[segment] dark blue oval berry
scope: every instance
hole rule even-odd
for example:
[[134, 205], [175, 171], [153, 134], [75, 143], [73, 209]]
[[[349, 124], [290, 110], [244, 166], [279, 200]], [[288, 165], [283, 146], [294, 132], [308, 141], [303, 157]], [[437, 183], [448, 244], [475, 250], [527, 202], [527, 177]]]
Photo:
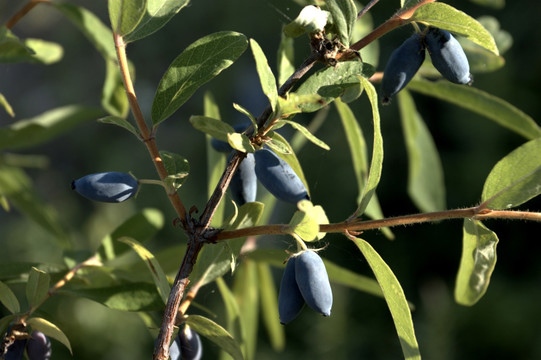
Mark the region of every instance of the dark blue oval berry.
[[26, 345], [26, 349], [29, 360], [49, 360], [52, 354], [51, 343], [49, 339], [46, 335], [39, 331], [33, 331], [31, 335], [31, 339], [29, 339]]
[[18, 339], [20, 340], [15, 340], [7, 349], [7, 351], [4, 356], [4, 360], [19, 360], [23, 359], [23, 356], [25, 347], [27, 340], [25, 339]]
[[138, 181], [131, 175], [126, 173], [116, 172], [105, 172], [101, 173], [91, 174], [83, 177], [72, 182], [71, 187], [81, 195], [91, 200], [103, 202], [122, 202], [132, 197], [137, 193], [138, 187]]
[[323, 261], [316, 252], [308, 250], [303, 252], [296, 256], [295, 265], [295, 278], [300, 291], [305, 301], [309, 307], [325, 316], [330, 316], [333, 299], [332, 291], [326, 269]]
[[231, 180], [229, 187], [233, 198], [239, 207], [248, 202], [252, 202], [256, 200], [257, 190], [257, 178], [255, 172], [255, 159], [253, 153], [247, 153], [246, 157], [241, 162]]
[[186, 324], [184, 328], [180, 331], [175, 341], [178, 341], [179, 346], [181, 355], [179, 359], [186, 360], [199, 360], [202, 358], [203, 350], [201, 340], [198, 334], [194, 331]]
[[258, 150], [254, 153], [255, 161], [255, 172], [259, 181], [264, 185], [266, 189], [278, 199], [295, 204], [301, 200], [305, 199], [309, 200], [309, 198], [305, 185], [289, 164], [269, 149], [265, 149]]
[[454, 83], [463, 84], [471, 84], [472, 80], [468, 60], [464, 51], [460, 44], [448, 31], [430, 26], [425, 36], [425, 42], [431, 57], [432, 63], [437, 70], [448, 80]]
[[296, 318], [301, 311], [305, 303], [304, 299], [297, 284], [295, 273], [295, 257], [291, 257], [287, 263], [281, 280], [279, 292], [278, 305], [280, 324], [286, 324]]
[[405, 87], [417, 72], [425, 59], [425, 50], [421, 35], [417, 33], [415, 33], [405, 41], [396, 49], [392, 53], [385, 67], [381, 85], [382, 93], [382, 104], [388, 104], [392, 96], [393, 96]]

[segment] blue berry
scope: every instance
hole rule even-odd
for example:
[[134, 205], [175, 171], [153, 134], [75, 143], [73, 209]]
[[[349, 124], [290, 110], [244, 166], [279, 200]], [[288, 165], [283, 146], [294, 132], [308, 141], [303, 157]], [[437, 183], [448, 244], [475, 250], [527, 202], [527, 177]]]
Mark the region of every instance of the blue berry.
[[385, 67], [381, 85], [382, 91], [382, 104], [389, 104], [390, 98], [404, 88], [418, 71], [425, 58], [425, 50], [421, 34], [415, 33], [404, 42], [396, 49], [392, 53]]
[[284, 201], [295, 204], [301, 200], [309, 198], [305, 185], [299, 177], [290, 166], [290, 165], [269, 149], [264, 148], [254, 153], [255, 161], [255, 172], [259, 181], [263, 184], [266, 189], [277, 198]]
[[296, 257], [295, 266], [295, 278], [300, 291], [305, 301], [309, 307], [325, 316], [330, 316], [333, 299], [332, 291], [324, 263], [317, 253], [313, 251], [304, 251]]
[[247, 153], [246, 157], [241, 162], [230, 183], [229, 189], [235, 202], [240, 206], [248, 202], [252, 202], [256, 200], [257, 190], [257, 178], [255, 172], [255, 159], [253, 153]]
[[79, 179], [73, 181], [71, 185], [72, 189], [88, 199], [103, 202], [122, 202], [134, 196], [137, 192], [139, 184], [135, 178], [130, 174], [118, 172], [102, 172], [104, 173], [99, 173], [87, 175]]
[[471, 84], [472, 80], [468, 60], [460, 44], [448, 31], [430, 26], [425, 36], [425, 42], [435, 68], [448, 80], [454, 83], [461, 84]]
[[37, 331], [33, 331], [31, 335], [33, 337], [29, 339], [26, 345], [26, 349], [29, 360], [50, 360], [52, 351], [51, 347], [51, 343], [49, 339], [46, 335], [41, 332]]
[[279, 292], [278, 305], [280, 324], [286, 324], [288, 323], [298, 316], [304, 306], [305, 302], [297, 284], [295, 273], [295, 265], [296, 257], [291, 257], [288, 261], [281, 280]]

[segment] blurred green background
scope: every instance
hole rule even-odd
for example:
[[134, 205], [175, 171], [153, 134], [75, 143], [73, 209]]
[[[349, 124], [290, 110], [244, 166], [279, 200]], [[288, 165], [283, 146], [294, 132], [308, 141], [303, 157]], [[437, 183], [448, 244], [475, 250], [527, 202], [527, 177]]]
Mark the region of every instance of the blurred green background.
[[[401, 282], [408, 299], [416, 305], [413, 317], [423, 359], [541, 359], [541, 274], [539, 224], [505, 221], [490, 221], [485, 224], [499, 235], [498, 262], [487, 294], [473, 307], [458, 306], [453, 300], [454, 281], [460, 258], [462, 221], [449, 221], [440, 223], [394, 228], [395, 241], [390, 241], [377, 231], [363, 234], [387, 262]], [[114, 170], [134, 173], [138, 178], [155, 178], [154, 170], [143, 144], [123, 129], [90, 121], [49, 143], [19, 153], [46, 155], [50, 163], [45, 169], [28, 169], [40, 196], [55, 209], [77, 250], [95, 250], [100, 239], [137, 210], [148, 206], [162, 210], [166, 220], [164, 228], [148, 246], [155, 250], [186, 240], [172, 224], [174, 214], [160, 188], [146, 187], [136, 199], [117, 205], [91, 203], [70, 191], [70, 181], [88, 173]], [[15, 109], [16, 119], [25, 119], [62, 105], [79, 104], [99, 107], [104, 73], [104, 61], [83, 35], [56, 11], [40, 5], [12, 29], [21, 38], [36, 37], [60, 43], [64, 48], [64, 58], [54, 65], [0, 64], [0, 90]], [[128, 47], [128, 55], [137, 68], [136, 91], [143, 111], [148, 117], [155, 88], [170, 62], [191, 42], [214, 31], [235, 30], [257, 40], [275, 70], [281, 26], [296, 15], [301, 7], [293, 1], [195, 0], [159, 32]], [[257, 359], [400, 359], [402, 354], [392, 321], [384, 300], [333, 284], [335, 303], [330, 319], [306, 310], [286, 328], [287, 344], [283, 353], [275, 353], [270, 347], [265, 330], [261, 327]], [[448, 208], [469, 207], [478, 203], [485, 177], [497, 161], [526, 140], [481, 116], [414, 92], [416, 104], [436, 142], [444, 168]], [[189, 116], [203, 113], [203, 93], [210, 90], [219, 104], [223, 120], [234, 123], [243, 119], [230, 105], [235, 101], [258, 115], [266, 105], [249, 50], [233, 66], [203, 88], [157, 131], [158, 147], [181, 154], [190, 161], [191, 172], [180, 193], [185, 204], [203, 209], [206, 198], [206, 158], [203, 134], [191, 128]], [[506, 66], [492, 73], [475, 74], [474, 86], [505, 99], [540, 122], [541, 51], [538, 18], [541, 6], [538, 2], [507, 2], [503, 8], [493, 8], [462, 0], [450, 4], [474, 16], [493, 15], [513, 38], [513, 47], [505, 54]], [[68, 334], [76, 359], [149, 359], [153, 340], [136, 314], [114, 311], [87, 300], [58, 296], [48, 301], [40, 314], [54, 321]], [[337, 223], [355, 211], [356, 184], [343, 131], [333, 106], [317, 135], [332, 147], [330, 153], [309, 144], [297, 154], [310, 184], [313, 202], [323, 206], [330, 220]], [[386, 217], [418, 212], [406, 194], [407, 160], [397, 107], [395, 103], [381, 109], [385, 158], [378, 195]], [[0, 262], [23, 261], [62, 264], [62, 256], [52, 236], [14, 210], [8, 213], [0, 211]], [[328, 235], [320, 245], [330, 244], [321, 255], [359, 273], [371, 275], [369, 267], [356, 248], [342, 236]], [[406, 26], [380, 39], [379, 71], [390, 54], [413, 30]], [[220, 295], [211, 284], [200, 291], [197, 302], [216, 311], [217, 322], [224, 321]], [[351, 104], [366, 135], [371, 133], [371, 113], [365, 97]], [[389, 18], [399, 6], [399, 0], [386, 0], [370, 11], [376, 25]], [[0, 0], [0, 20], [3, 24], [25, 1]], [[70, 1], [90, 9], [108, 24], [105, 1]], [[303, 37], [295, 40], [297, 64], [309, 53], [308, 41]], [[272, 220], [287, 221], [294, 208], [280, 204]], [[66, 348], [53, 341], [54, 359], [70, 358]], [[262, 242], [286, 247], [291, 245], [290, 238], [262, 238]], [[217, 357], [217, 348], [203, 338], [207, 359]], [[0, 126], [7, 126], [15, 120], [0, 110]], [[540, 211], [541, 201], [533, 199], [522, 208]], [[275, 279], [278, 284], [282, 271], [275, 270]], [[311, 116], [299, 116], [299, 121], [308, 122]], [[0, 316], [7, 311], [0, 306]]]

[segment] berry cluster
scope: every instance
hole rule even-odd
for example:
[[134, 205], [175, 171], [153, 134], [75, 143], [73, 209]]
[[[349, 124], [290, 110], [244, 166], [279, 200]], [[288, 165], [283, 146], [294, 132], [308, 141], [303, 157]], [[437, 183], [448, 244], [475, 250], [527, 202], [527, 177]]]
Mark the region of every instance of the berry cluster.
[[383, 104], [388, 104], [391, 97], [403, 89], [418, 71], [425, 59], [425, 48], [429, 53], [434, 67], [448, 80], [454, 83], [461, 84], [471, 84], [473, 80], [470, 71], [468, 60], [459, 42], [448, 31], [434, 27], [429, 27], [423, 34], [415, 33], [393, 51], [385, 67], [381, 86], [383, 95], [382, 100]]
[[25, 350], [29, 360], [47, 360], [51, 358], [51, 353], [52, 353], [50, 340], [46, 335], [39, 331], [33, 331], [29, 337], [29, 338], [15, 340], [7, 349], [7, 351], [4, 355], [3, 359], [8, 360], [22, 360]]

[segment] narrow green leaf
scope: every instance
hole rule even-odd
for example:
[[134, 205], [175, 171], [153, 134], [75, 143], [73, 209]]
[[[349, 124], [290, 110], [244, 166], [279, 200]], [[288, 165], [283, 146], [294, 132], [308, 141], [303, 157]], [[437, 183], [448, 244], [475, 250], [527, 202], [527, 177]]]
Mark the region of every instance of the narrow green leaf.
[[316, 136], [309, 132], [310, 131], [300, 124], [296, 122], [288, 120], [281, 120], [276, 123], [278, 124], [282, 123], [287, 124], [291, 126], [298, 131], [309, 140], [316, 145], [326, 150], [330, 150], [330, 147], [324, 142], [316, 137]]
[[188, 5], [189, 0], [147, 0], [146, 8], [142, 18], [135, 29], [125, 36], [125, 40], [129, 42], [141, 39], [152, 34], [164, 26], [174, 16], [183, 8]]
[[54, 235], [55, 239], [63, 249], [69, 246], [68, 236], [64, 230], [58, 217], [54, 209], [46, 204], [40, 199], [30, 178], [24, 171], [17, 167], [5, 166], [0, 166], [0, 195], [6, 196], [10, 203], [22, 213], [26, 216], [34, 221], [47, 231]]
[[[102, 92], [101, 103], [102, 107], [110, 114], [114, 116], [126, 119], [129, 111], [129, 105], [128, 100], [117, 62], [114, 60], [109, 58], [105, 60], [106, 66], [106, 74]], [[127, 129], [135, 134], [133, 130]]]
[[33, 266], [29, 274], [28, 281], [26, 285], [26, 296], [28, 303], [30, 307], [34, 307], [39, 304], [47, 297], [50, 283], [50, 275], [45, 272], [34, 267]]
[[243, 152], [248, 153], [248, 152], [252, 153], [255, 151], [254, 147], [251, 143], [250, 139], [245, 135], [240, 133], [231, 133], [227, 134], [227, 141], [232, 148]]
[[[206, 135], [206, 148], [207, 170], [207, 198], [210, 198], [225, 168], [224, 154], [213, 150], [211, 143], [211, 135]], [[204, 116], [210, 118], [220, 120], [221, 118], [219, 108], [214, 97], [209, 91], [204, 94]], [[212, 219], [211, 225], [217, 227], [222, 225], [224, 214], [225, 202], [221, 201]]]
[[332, 18], [333, 29], [344, 46], [349, 47], [349, 43], [351, 39], [352, 30], [357, 17], [357, 9], [353, 0], [326, 0], [326, 4], [331, 14]]
[[110, 260], [120, 255], [129, 249], [129, 247], [116, 241], [123, 237], [130, 237], [136, 239], [142, 243], [152, 238], [159, 230], [163, 228], [164, 222], [164, 218], [162, 213], [160, 210], [151, 208], [146, 208], [128, 218], [111, 233], [107, 235], [102, 239], [101, 244], [102, 244], [98, 251], [103, 260]]
[[176, 189], [180, 188], [186, 179], [189, 174], [190, 170], [190, 166], [187, 159], [182, 156], [181, 155], [166, 151], [160, 151], [160, 155], [167, 171], [169, 175], [165, 180], [167, 181]]
[[139, 136], [139, 132], [138, 131], [130, 122], [123, 118], [118, 116], [110, 115], [112, 116], [108, 116], [98, 119], [99, 122], [106, 124], [112, 124], [123, 128], [127, 130], [133, 134], [137, 136]]
[[60, 290], [59, 294], [68, 294], [83, 297], [100, 303], [112, 309], [124, 311], [162, 311], [164, 307], [162, 299], [158, 293], [154, 284], [139, 282], [103, 287], [96, 287], [92, 288], [88, 287], [75, 289], [73, 288]]
[[398, 97], [399, 106], [408, 157], [408, 193], [418, 208], [422, 211], [427, 212], [439, 211], [445, 209], [445, 187], [444, 183], [443, 170], [436, 146], [429, 131], [417, 110], [412, 97], [408, 91], [406, 90], [399, 92]]
[[435, 82], [426, 80], [422, 80], [417, 77], [412, 80], [408, 85], [409, 89], [426, 95], [435, 97], [439, 99], [444, 100], [472, 111], [488, 118], [528, 139], [533, 139], [541, 136], [541, 127], [529, 116], [516, 107], [500, 98], [475, 88], [462, 85], [453, 84], [447, 81], [439, 81]]
[[0, 149], [20, 149], [39, 145], [51, 140], [67, 132], [79, 124], [103, 115], [103, 111], [99, 109], [75, 105], [70, 105], [47, 111], [33, 118], [19, 120], [8, 127], [0, 128]]
[[10, 312], [14, 314], [19, 312], [20, 310], [20, 305], [17, 298], [11, 289], [4, 283], [0, 281], [0, 303], [2, 303]]
[[116, 59], [116, 53], [112, 33], [110, 27], [106, 25], [92, 12], [84, 8], [69, 3], [53, 2], [48, 2], [49, 5], [56, 9], [72, 22], [88, 39], [105, 59]]
[[42, 318], [32, 317], [26, 321], [27, 325], [31, 326], [33, 330], [37, 330], [42, 332], [47, 336], [57, 340], [61, 343], [72, 353], [72, 349], [69, 341], [66, 335], [54, 324]]
[[260, 291], [259, 296], [261, 303], [261, 312], [264, 325], [268, 333], [270, 342], [272, 347], [275, 351], [282, 351], [285, 346], [285, 334], [284, 327], [279, 323], [278, 305], [277, 301], [278, 297], [270, 266], [265, 263], [258, 262], [257, 267], [259, 291]]
[[419, 348], [416, 338], [410, 309], [403, 290], [398, 280], [389, 267], [369, 243], [361, 239], [355, 238], [353, 240], [362, 253], [374, 273], [383, 293], [395, 325], [405, 359], [409, 360], [417, 359], [421, 359]]
[[353, 86], [358, 86], [360, 76], [369, 78], [373, 73], [375, 69], [368, 64], [364, 64], [360, 61], [349, 61], [345, 62], [341, 62], [335, 67], [327, 67], [316, 72], [303, 82], [295, 93], [301, 95], [306, 95], [317, 94], [322, 96], [323, 102], [315, 104], [308, 104], [300, 106], [303, 112], [312, 112], [318, 110], [326, 104], [332, 102], [335, 98], [343, 95], [347, 89]]
[[19, 63], [23, 62], [48, 65], [58, 62], [63, 57], [63, 47], [59, 44], [41, 39], [29, 38], [21, 40], [8, 29], [4, 26], [0, 28], [0, 63]]
[[244, 338], [243, 330], [242, 328], [240, 319], [242, 315], [239, 308], [237, 301], [234, 295], [225, 282], [222, 277], [216, 278], [216, 283], [222, 297], [224, 306], [226, 311], [227, 323], [226, 327], [228, 330], [235, 338], [242, 339]]
[[110, 21], [114, 32], [121, 36], [125, 36], [135, 29], [137, 25], [142, 19], [147, 5], [145, 0], [109, 0], [108, 5]]
[[410, 19], [413, 21], [422, 22], [463, 36], [498, 55], [500, 54], [493, 37], [477, 20], [447, 4], [439, 2], [432, 2], [420, 6], [414, 13]]
[[28, 38], [24, 40], [24, 44], [34, 52], [28, 60], [28, 61], [32, 63], [37, 63], [47, 65], [53, 64], [61, 60], [63, 56], [64, 52], [63, 48], [60, 44], [39, 39], [32, 38]]
[[258, 278], [257, 267], [255, 262], [246, 258], [240, 267], [234, 279], [233, 292], [237, 301], [241, 315], [241, 323], [244, 330], [243, 332], [245, 336], [243, 343], [243, 352], [245, 360], [250, 360], [255, 359], [255, 353], [257, 340], [259, 313], [259, 299]]
[[541, 152], [541, 138], [530, 141], [522, 145], [500, 160], [494, 167], [489, 174], [485, 182], [481, 199], [485, 206], [491, 209], [506, 209], [518, 206], [538, 195], [541, 194], [541, 159], [539, 155]]
[[243, 360], [244, 358], [238, 342], [222, 327], [209, 319], [199, 315], [189, 315], [186, 319], [186, 323], [200, 335], [208, 339], [227, 352], [232, 356], [234, 360]]
[[463, 232], [463, 244], [462, 255], [455, 286], [455, 299], [459, 304], [467, 306], [474, 305], [485, 293], [488, 287], [491, 275], [494, 269], [497, 257], [496, 252], [496, 247], [498, 242], [498, 238], [496, 234], [487, 228], [479, 221], [465, 218]]
[[13, 109], [3, 94], [0, 93], [0, 106], [4, 108], [4, 109], [11, 117], [15, 117], [15, 113], [14, 113]]
[[368, 97], [372, 107], [373, 127], [374, 131], [371, 163], [370, 168], [365, 186], [362, 192], [362, 200], [361, 200], [357, 211], [357, 215], [361, 215], [366, 209], [375, 193], [376, 188], [380, 180], [382, 170], [383, 156], [383, 140], [380, 125], [380, 119], [377, 95], [377, 93], [374, 87], [369, 81], [370, 80], [360, 77], [359, 78]]
[[288, 37], [282, 32], [281, 35], [281, 39], [278, 51], [277, 62], [278, 72], [278, 85], [282, 86], [289, 77], [293, 74], [295, 70], [294, 59], [294, 41], [292, 38]]
[[244, 35], [234, 32], [218, 32], [201, 38], [186, 48], [172, 63], [160, 81], [152, 106], [152, 121], [155, 126], [163, 121], [174, 113], [182, 104], [189, 99], [198, 88], [209, 81], [233, 63], [245, 50], [247, 46], [247, 40]]
[[195, 115], [190, 117], [190, 122], [194, 128], [207, 134], [219, 140], [223, 141], [227, 141], [227, 134], [236, 132], [232, 126], [220, 120], [204, 116], [199, 116]]
[[294, 114], [299, 113], [303, 111], [303, 107], [310, 106], [315, 106], [326, 105], [325, 101], [324, 101], [320, 95], [315, 94], [311, 94], [301, 95], [294, 93], [288, 93], [283, 97], [278, 97], [278, 109], [275, 116], [278, 117], [284, 118]]
[[168, 297], [170, 292], [170, 287], [165, 274], [159, 263], [151, 252], [147, 250], [144, 246], [135, 240], [131, 238], [126, 237], [122, 237], [117, 240], [130, 246], [139, 256], [146, 264], [152, 276], [155, 285], [164, 303], [167, 304]]
[[266, 136], [270, 137], [270, 141], [266, 142], [265, 145], [272, 149], [275, 153], [280, 154], [291, 154], [291, 148], [279, 138], [275, 136], [276, 132], [272, 131], [266, 134], [268, 135]]
[[255, 61], [258, 74], [260, 82], [263, 92], [268, 98], [270, 103], [273, 110], [276, 110], [277, 105], [278, 101], [278, 93], [277, 89], [276, 80], [269, 65], [264, 53], [258, 43], [254, 39], [250, 39], [250, 44]]

